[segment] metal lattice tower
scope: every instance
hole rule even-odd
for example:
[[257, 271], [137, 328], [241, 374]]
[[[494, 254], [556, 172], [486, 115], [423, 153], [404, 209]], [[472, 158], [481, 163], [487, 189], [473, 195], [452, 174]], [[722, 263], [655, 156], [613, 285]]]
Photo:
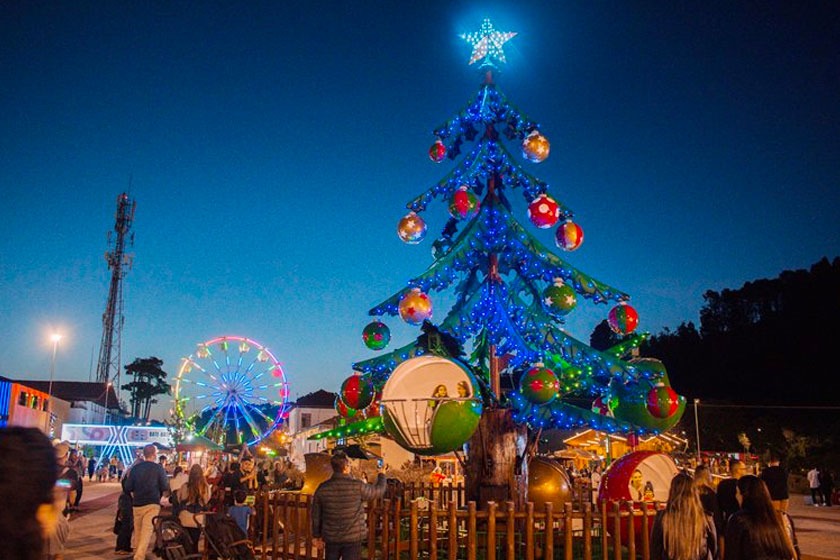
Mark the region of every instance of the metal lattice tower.
[[103, 329], [96, 378], [97, 382], [107, 384], [113, 377], [115, 381], [114, 388], [118, 395], [121, 365], [121, 335], [124, 322], [122, 280], [132, 264], [133, 255], [125, 253], [126, 248], [133, 246], [133, 235], [128, 236], [134, 217], [136, 202], [130, 199], [127, 193], [118, 195], [115, 227], [116, 237], [111, 236], [113, 232], [108, 232], [109, 251], [104, 254], [111, 273], [111, 279], [106, 307], [102, 317]]

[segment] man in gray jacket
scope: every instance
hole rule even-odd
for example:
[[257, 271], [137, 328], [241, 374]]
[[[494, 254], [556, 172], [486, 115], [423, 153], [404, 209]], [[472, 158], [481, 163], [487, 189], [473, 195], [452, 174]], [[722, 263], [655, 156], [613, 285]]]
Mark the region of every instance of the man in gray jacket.
[[364, 512], [364, 506], [367, 501], [383, 497], [386, 489], [386, 480], [383, 467], [380, 470], [375, 484], [369, 484], [350, 476], [350, 461], [344, 453], [339, 452], [332, 456], [331, 461], [333, 476], [319, 485], [313, 497], [312, 518], [312, 532], [315, 546], [320, 549], [326, 546], [326, 560], [359, 560], [361, 556], [361, 544], [366, 535]]

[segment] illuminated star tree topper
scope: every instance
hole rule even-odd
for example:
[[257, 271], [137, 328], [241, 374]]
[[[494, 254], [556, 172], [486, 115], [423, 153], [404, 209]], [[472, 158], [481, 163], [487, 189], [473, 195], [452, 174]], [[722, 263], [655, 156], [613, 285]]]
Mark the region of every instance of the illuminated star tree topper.
[[503, 49], [503, 44], [518, 34], [515, 32], [500, 32], [495, 30], [489, 18], [485, 18], [482, 23], [479, 31], [467, 34], [463, 34], [460, 36], [473, 46], [473, 49], [469, 64], [473, 64], [482, 60], [481, 66], [495, 66], [497, 62], [506, 63], [506, 60]]

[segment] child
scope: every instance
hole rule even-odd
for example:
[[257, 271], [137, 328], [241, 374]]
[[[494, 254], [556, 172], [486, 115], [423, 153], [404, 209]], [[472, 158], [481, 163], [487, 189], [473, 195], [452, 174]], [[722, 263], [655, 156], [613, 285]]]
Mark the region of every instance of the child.
[[255, 513], [254, 509], [250, 506], [245, 504], [245, 502], [247, 495], [244, 490], [237, 490], [234, 494], [235, 505], [229, 507], [228, 514], [235, 520], [237, 524], [242, 530], [244, 535], [247, 537], [248, 533], [248, 529], [249, 517]]

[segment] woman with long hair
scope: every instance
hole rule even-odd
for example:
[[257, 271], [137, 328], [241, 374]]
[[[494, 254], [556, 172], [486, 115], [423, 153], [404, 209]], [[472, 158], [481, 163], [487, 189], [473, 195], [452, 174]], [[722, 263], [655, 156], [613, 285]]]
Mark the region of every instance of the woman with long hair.
[[725, 543], [725, 560], [753, 560], [758, 558], [767, 559], [790, 560], [799, 557], [794, 547], [795, 537], [791, 528], [787, 527], [782, 513], [778, 512], [774, 507], [765, 483], [759, 477], [752, 475], [743, 475], [737, 482], [736, 498], [742, 507], [726, 522]]
[[702, 504], [707, 515], [711, 515], [716, 529], [720, 551], [723, 552], [723, 540], [724, 532], [723, 515], [717, 499], [717, 495], [712, 476], [711, 471], [708, 466], [704, 464], [699, 464], [694, 471], [694, 481]]
[[191, 536], [193, 542], [197, 547], [200, 534], [200, 528], [194, 516], [195, 514], [206, 510], [211, 497], [212, 487], [207, 483], [202, 466], [195, 464], [190, 467], [187, 482], [177, 490], [178, 516], [179, 521]]
[[653, 523], [650, 550], [650, 560], [710, 560], [718, 558], [717, 535], [711, 516], [706, 514], [693, 479], [690, 475], [680, 472], [671, 481], [666, 507], [657, 513]]
[[50, 440], [37, 428], [7, 427], [0, 430], [0, 505], [0, 560], [41, 560], [44, 556], [45, 543], [55, 529], [64, 504], [63, 498], [56, 501], [54, 491], [57, 479], [56, 453]]

